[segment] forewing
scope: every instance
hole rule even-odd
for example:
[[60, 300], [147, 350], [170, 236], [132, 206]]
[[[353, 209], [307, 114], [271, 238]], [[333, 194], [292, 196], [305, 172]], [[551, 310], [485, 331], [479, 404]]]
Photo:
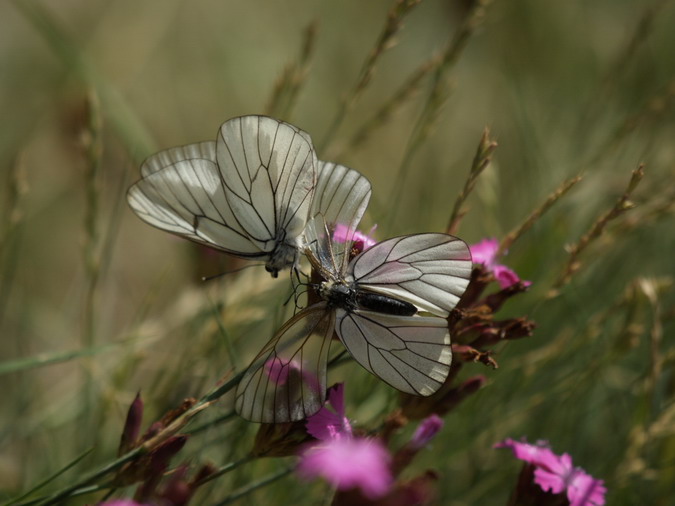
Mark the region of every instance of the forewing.
[[140, 170], [143, 178], [153, 173], [182, 161], [194, 159], [204, 159], [216, 163], [216, 145], [215, 141], [206, 141], [203, 142], [167, 149], [154, 154], [146, 159], [141, 166]]
[[358, 287], [410, 302], [420, 309], [445, 318], [455, 306], [468, 285], [472, 268], [471, 256], [468, 246], [462, 240], [446, 234], [434, 233], [426, 233], [393, 238], [377, 244], [357, 256], [349, 266], [347, 280], [356, 282]]
[[235, 255], [246, 257], [256, 257], [266, 255], [261, 249], [262, 245], [251, 240], [236, 221], [225, 195], [219, 172], [215, 163], [205, 159], [187, 159], [151, 173], [132, 186], [128, 191], [127, 199], [132, 210], [144, 221], [158, 228]]
[[[317, 258], [321, 259], [322, 263], [330, 266], [334, 276], [343, 273], [348, 261], [348, 253], [351, 248], [351, 240], [367, 207], [371, 194], [371, 186], [369, 181], [357, 171], [335, 163], [318, 161], [318, 178], [311, 209], [309, 214], [310, 218], [305, 229], [305, 242]], [[326, 237], [326, 231], [333, 232], [338, 226], [347, 232], [339, 242]], [[328, 242], [332, 243], [329, 252]]]
[[322, 302], [304, 309], [284, 324], [253, 361], [237, 387], [235, 398], [235, 408], [238, 414], [247, 420], [264, 423], [277, 423], [301, 420], [317, 412], [324, 404], [326, 392], [326, 368], [330, 344], [334, 329], [335, 313]]
[[337, 310], [336, 331], [342, 342], [357, 362], [369, 371], [396, 389], [410, 394], [428, 396], [438, 390], [448, 376], [452, 357], [448, 325], [446, 319], [435, 317], [409, 316], [399, 316], [367, 311], [351, 311]]
[[[216, 157], [228, 200], [237, 219], [249, 236], [260, 241], [269, 241], [277, 238], [279, 231], [284, 230], [286, 238], [298, 237], [304, 229], [316, 181], [316, 157], [308, 134], [289, 124], [265, 116], [244, 116], [227, 121], [221, 126], [216, 144]], [[273, 249], [273, 242], [268, 248]]]

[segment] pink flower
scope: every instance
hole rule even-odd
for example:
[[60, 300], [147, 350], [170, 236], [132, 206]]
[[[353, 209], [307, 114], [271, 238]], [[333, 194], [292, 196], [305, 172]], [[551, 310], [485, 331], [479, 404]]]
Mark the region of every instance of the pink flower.
[[328, 393], [328, 403], [333, 408], [332, 410], [325, 406], [315, 414], [308, 418], [306, 425], [308, 433], [318, 439], [324, 441], [352, 436], [352, 431], [350, 423], [348, 419], [345, 415], [344, 400], [344, 383], [339, 383], [330, 389]]
[[[499, 241], [496, 239], [485, 239], [477, 243], [470, 246], [470, 250], [474, 264], [482, 264], [492, 273], [502, 289], [507, 288], [521, 281], [515, 272], [504, 265], [496, 263], [496, 256], [499, 246]], [[525, 286], [531, 286], [531, 281], [522, 281]]]
[[[333, 234], [333, 239], [337, 242], [344, 242], [351, 241], [355, 243], [361, 243], [361, 247], [360, 250], [364, 250], [369, 248], [377, 243], [376, 240], [357, 230], [356, 231], [352, 230], [346, 225], [338, 223], [335, 227]], [[373, 233], [374, 227], [370, 232]]]
[[502, 442], [495, 445], [495, 448], [510, 448], [516, 458], [534, 465], [534, 481], [542, 490], [556, 494], [566, 493], [571, 506], [600, 506], [605, 504], [605, 497], [606, 490], [602, 480], [596, 480], [582, 469], [573, 466], [571, 455], [565, 453], [560, 456], [554, 454], [545, 442], [538, 441], [536, 445], [515, 441], [509, 438]]
[[391, 470], [391, 455], [378, 439], [357, 438], [353, 436], [352, 429], [348, 419], [345, 415], [344, 398], [344, 384], [339, 384], [329, 389], [328, 400], [332, 410], [325, 406], [313, 416], [309, 417], [306, 425], [308, 433], [320, 441], [310, 446], [301, 453], [297, 471], [302, 478], [309, 479], [322, 477], [339, 490], [359, 488], [364, 495], [371, 499], [380, 498], [390, 491], [393, 481]]
[[146, 506], [146, 504], [137, 502], [131, 499], [115, 499], [99, 503], [98, 502], [98, 506]]
[[391, 458], [386, 448], [377, 439], [342, 437], [322, 442], [311, 447], [303, 453], [297, 468], [298, 475], [306, 479], [322, 477], [339, 490], [359, 488], [364, 495], [371, 499], [377, 499], [388, 493], [392, 485], [393, 480], [389, 466]]
[[444, 423], [443, 419], [436, 414], [432, 414], [421, 422], [418, 426], [410, 442], [411, 446], [416, 449], [420, 449], [427, 445], [443, 427]]

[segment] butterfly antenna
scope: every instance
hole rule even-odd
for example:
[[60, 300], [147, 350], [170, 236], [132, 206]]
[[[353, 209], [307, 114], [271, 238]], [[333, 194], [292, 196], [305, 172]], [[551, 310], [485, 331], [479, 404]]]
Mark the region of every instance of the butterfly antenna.
[[265, 264], [261, 263], [256, 263], [252, 264], [249, 264], [237, 269], [227, 271], [216, 274], [209, 276], [204, 276], [201, 278], [203, 282], [208, 282], [223, 276], [230, 274], [236, 273], [252, 267], [257, 267]]

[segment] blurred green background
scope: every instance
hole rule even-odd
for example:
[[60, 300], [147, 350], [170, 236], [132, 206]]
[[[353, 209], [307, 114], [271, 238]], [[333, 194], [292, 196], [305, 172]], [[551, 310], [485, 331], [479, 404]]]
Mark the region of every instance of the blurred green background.
[[[675, 396], [673, 329], [675, 123], [672, 104], [675, 93], [675, 5], [669, 1], [602, 0], [569, 2], [424, 0], [404, 17], [393, 46], [377, 56], [371, 80], [355, 94], [355, 87], [384, 27], [393, 0], [318, 2], [306, 0], [14, 1], [0, 3], [0, 108], [7, 123], [0, 133], [1, 198], [0, 233], [0, 494], [9, 499], [53, 474], [91, 446], [94, 452], [42, 491], [57, 489], [114, 458], [126, 410], [139, 389], [146, 403], [146, 425], [188, 397], [200, 397], [218, 380], [242, 369], [284, 320], [282, 303], [291, 288], [256, 268], [203, 284], [199, 277], [242, 265], [144, 225], [126, 206], [125, 195], [144, 157], [160, 149], [214, 138], [220, 123], [236, 115], [270, 113], [309, 132], [321, 158], [354, 167], [371, 180], [375, 193], [362, 229], [377, 225], [377, 238], [422, 231], [444, 231], [486, 125], [499, 146], [465, 206], [469, 210], [457, 233], [470, 244], [487, 237], [505, 237], [568, 178], [581, 174], [585, 178], [513, 244], [504, 262], [533, 284], [529, 292], [510, 301], [497, 317], [527, 316], [538, 323], [534, 336], [494, 347], [499, 370], [467, 364], [461, 378], [485, 373], [488, 385], [447, 416], [444, 431], [405, 473], [409, 478], [430, 467], [439, 472], [439, 504], [505, 504], [521, 465], [493, 444], [507, 437], [549, 440], [557, 453], [570, 452], [576, 464], [606, 482], [610, 504], [667, 504], [675, 491]], [[331, 371], [331, 379], [347, 381], [348, 414], [358, 425], [373, 429], [397, 403], [396, 393], [352, 363]], [[257, 427], [235, 418], [194, 435], [178, 458], [223, 465], [247, 454]], [[569, 258], [564, 246], [575, 243], [618, 201], [639, 163], [645, 163], [645, 177], [629, 200], [637, 206], [614, 219], [580, 256], [581, 268], [555, 298], [547, 296]], [[291, 476], [239, 499], [241, 504], [317, 504], [331, 496], [326, 485], [306, 485]], [[241, 466], [205, 487], [197, 503], [214, 504], [235, 490], [287, 466], [291, 460], [264, 459]], [[203, 423], [229, 412], [232, 399], [226, 396], [199, 419]], [[88, 120], [87, 96], [96, 96], [100, 125]], [[273, 100], [275, 85], [291, 82], [299, 86], [282, 89], [282, 101]], [[331, 127], [346, 100], [350, 103], [338, 128]], [[396, 437], [392, 448], [405, 442], [413, 427]], [[391, 113], [372, 126], [384, 106]], [[423, 68], [415, 87], [405, 86]]]

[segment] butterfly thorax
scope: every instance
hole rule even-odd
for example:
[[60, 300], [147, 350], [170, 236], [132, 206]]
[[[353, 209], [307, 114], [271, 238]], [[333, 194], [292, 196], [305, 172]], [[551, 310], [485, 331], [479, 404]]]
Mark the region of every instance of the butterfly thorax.
[[357, 309], [356, 295], [354, 290], [348, 285], [343, 282], [330, 280], [322, 282], [319, 289], [319, 293], [322, 298], [327, 301], [329, 307], [340, 308], [350, 311]]
[[320, 295], [327, 301], [329, 306], [342, 308], [348, 311], [352, 311], [357, 309], [373, 311], [386, 314], [402, 316], [411, 316], [417, 313], [417, 308], [411, 303], [380, 294], [361, 289], [354, 284], [332, 281], [326, 281], [321, 284], [320, 291]]
[[277, 230], [274, 249], [269, 253], [269, 259], [265, 265], [266, 271], [271, 273], [275, 279], [278, 275], [279, 271], [292, 266], [297, 267], [298, 257], [298, 252], [302, 244], [301, 240], [292, 229], [290, 232], [284, 229]]
[[296, 260], [297, 252], [297, 248], [295, 245], [284, 242], [277, 242], [274, 250], [270, 253], [269, 260], [266, 262], [265, 267], [266, 271], [271, 273], [274, 278], [278, 277], [278, 272], [294, 264]]

